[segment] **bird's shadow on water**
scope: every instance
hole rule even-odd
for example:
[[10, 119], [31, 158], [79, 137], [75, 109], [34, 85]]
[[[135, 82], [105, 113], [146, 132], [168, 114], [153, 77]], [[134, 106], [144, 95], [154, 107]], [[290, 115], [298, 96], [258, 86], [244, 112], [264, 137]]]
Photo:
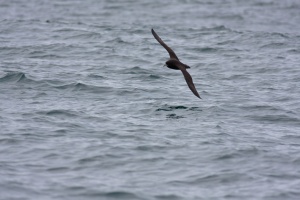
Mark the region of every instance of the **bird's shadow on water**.
[[165, 104], [156, 109], [155, 112], [163, 113], [166, 114], [166, 118], [169, 119], [178, 119], [185, 118], [185, 115], [187, 115], [187, 111], [190, 115], [190, 112], [197, 111], [202, 111], [202, 109], [198, 107], [188, 107], [180, 105], [172, 106], [174, 105], [169, 105]]

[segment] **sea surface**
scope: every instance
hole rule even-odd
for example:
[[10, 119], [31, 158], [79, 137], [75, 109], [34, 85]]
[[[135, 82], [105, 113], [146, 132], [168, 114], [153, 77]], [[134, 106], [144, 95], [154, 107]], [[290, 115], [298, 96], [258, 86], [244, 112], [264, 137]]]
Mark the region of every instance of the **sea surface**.
[[[279, 200], [300, 199], [300, 0], [175, 0], [171, 1], [153, 0], [143, 1], [119, 0], [0, 0], [0, 200], [7, 200], [224, 200]], [[167, 52], [152, 36], [151, 27], [174, 50], [181, 61], [190, 66], [189, 72], [202, 99], [195, 97], [188, 87], [180, 71], [163, 67], [169, 56]]]

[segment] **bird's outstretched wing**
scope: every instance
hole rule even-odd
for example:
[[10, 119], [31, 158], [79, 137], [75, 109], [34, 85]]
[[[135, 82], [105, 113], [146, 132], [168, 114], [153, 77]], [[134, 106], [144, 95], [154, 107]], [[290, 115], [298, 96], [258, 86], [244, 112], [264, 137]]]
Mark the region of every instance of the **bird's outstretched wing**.
[[191, 75], [187, 72], [186, 68], [180, 65], [177, 65], [179, 69], [180, 69], [183, 74], [185, 79], [188, 86], [195, 96], [196, 96], [201, 99], [201, 98], [196, 89], [193, 82]]
[[180, 60], [178, 58], [172, 49], [163, 42], [161, 38], [157, 35], [155, 31], [153, 29], [151, 30], [154, 37], [168, 52], [170, 56], [171, 60], [172, 59]]

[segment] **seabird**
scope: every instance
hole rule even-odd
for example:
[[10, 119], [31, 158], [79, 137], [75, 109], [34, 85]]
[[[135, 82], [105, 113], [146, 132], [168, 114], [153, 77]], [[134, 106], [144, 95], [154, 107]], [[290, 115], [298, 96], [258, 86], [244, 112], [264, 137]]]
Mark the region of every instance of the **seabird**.
[[171, 69], [177, 70], [181, 70], [181, 71], [183, 74], [185, 79], [188, 86], [195, 96], [196, 96], [201, 99], [201, 98], [196, 89], [193, 83], [192, 77], [191, 76], [187, 71], [186, 69], [191, 67], [189, 67], [189, 66], [180, 62], [178, 58], [172, 49], [163, 42], [161, 38], [157, 35], [155, 31], [152, 28], [152, 33], [155, 39], [168, 51], [170, 58], [167, 62], [166, 60], [166, 66]]

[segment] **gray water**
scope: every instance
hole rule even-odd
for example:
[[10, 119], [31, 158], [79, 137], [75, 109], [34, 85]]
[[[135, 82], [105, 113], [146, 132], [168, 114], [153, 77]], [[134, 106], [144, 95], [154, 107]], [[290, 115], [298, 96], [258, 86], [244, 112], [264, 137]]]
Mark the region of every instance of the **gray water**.
[[[296, 0], [269, 0], [259, 1], [215, 0], [138, 1], [54, 0], [1, 1], [0, 6], [0, 200], [54, 200], [127, 199], [155, 200], [266, 199], [300, 199], [300, 102], [300, 2]], [[192, 67], [188, 70], [202, 99], [194, 96], [187, 86], [181, 72], [163, 67], [168, 55], [164, 48], [152, 37], [151, 28], [174, 50], [181, 61]]]

